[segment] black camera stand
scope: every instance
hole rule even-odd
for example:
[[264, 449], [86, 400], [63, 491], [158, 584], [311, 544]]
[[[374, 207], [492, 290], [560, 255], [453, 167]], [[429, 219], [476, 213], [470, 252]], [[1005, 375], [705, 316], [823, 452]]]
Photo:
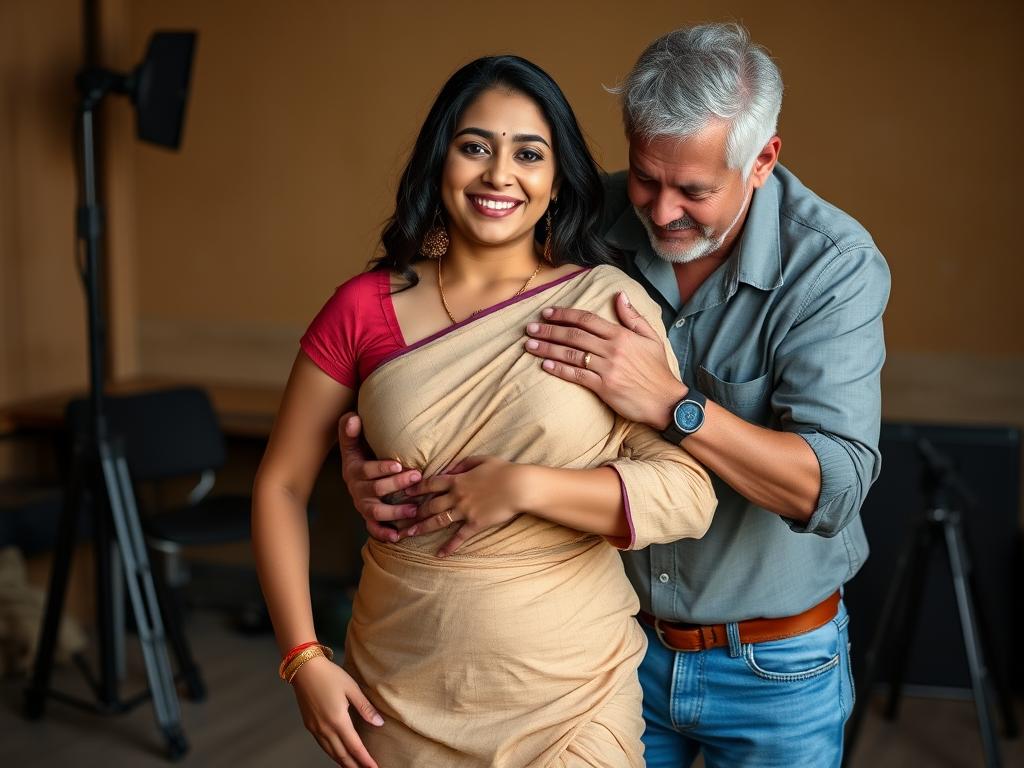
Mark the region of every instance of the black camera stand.
[[[109, 435], [103, 393], [104, 332], [99, 291], [99, 241], [103, 216], [97, 202], [94, 160], [93, 111], [110, 85], [102, 72], [94, 78], [80, 81], [84, 99], [80, 111], [82, 138], [83, 203], [78, 212], [78, 235], [85, 245], [83, 276], [86, 287], [89, 331], [91, 430], [87, 436], [77, 436], [56, 545], [45, 614], [32, 680], [25, 692], [25, 715], [30, 719], [42, 718], [47, 697], [107, 714], [120, 713], [151, 697], [157, 724], [165, 740], [168, 757], [181, 758], [189, 748], [181, 726], [181, 713], [168, 655], [162, 618], [127, 463], [121, 445]], [[95, 704], [49, 689], [55, 648], [63, 610], [80, 512], [91, 511], [94, 533], [100, 668], [99, 681], [95, 680], [84, 663], [80, 663], [96, 699]], [[121, 640], [117, 631], [115, 590], [122, 578], [126, 581], [146, 670], [149, 691], [124, 701], [118, 695], [117, 643]]]
[[908, 661], [916, 630], [932, 548], [942, 545], [947, 553], [967, 659], [986, 767], [997, 768], [1001, 765], [1001, 754], [990, 710], [989, 689], [994, 687], [1007, 738], [1016, 738], [1018, 731], [1009, 690], [1004, 676], [991, 673], [985, 659], [995, 660], [989, 625], [985, 618], [971, 574], [971, 566], [962, 521], [961, 505], [977, 514], [973, 496], [957, 474], [951, 461], [922, 438], [916, 444], [923, 463], [922, 482], [925, 505], [901, 554], [866, 657], [865, 671], [858, 686], [858, 698], [847, 729], [844, 765], [849, 764], [873, 687], [878, 678], [880, 661], [886, 651], [891, 652], [893, 665], [885, 717], [892, 721], [897, 715]]

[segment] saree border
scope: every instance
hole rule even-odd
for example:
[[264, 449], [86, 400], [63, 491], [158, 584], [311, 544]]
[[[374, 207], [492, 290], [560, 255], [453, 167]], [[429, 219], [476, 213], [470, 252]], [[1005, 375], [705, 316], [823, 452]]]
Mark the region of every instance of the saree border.
[[453, 332], [471, 324], [502, 309], [537, 295], [543, 292], [591, 271], [594, 267], [586, 267], [534, 288], [530, 290], [479, 311], [464, 320], [442, 329], [409, 345], [389, 354], [377, 363], [372, 375], [389, 363], [406, 354], [414, 351]]

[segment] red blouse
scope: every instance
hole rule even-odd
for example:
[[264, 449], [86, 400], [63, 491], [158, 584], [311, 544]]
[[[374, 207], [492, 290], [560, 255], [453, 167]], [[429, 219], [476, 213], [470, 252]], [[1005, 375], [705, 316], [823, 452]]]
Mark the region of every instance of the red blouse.
[[390, 355], [406, 347], [391, 301], [391, 279], [389, 270], [377, 270], [357, 275], [338, 287], [314, 319], [300, 341], [300, 347], [311, 360], [326, 373], [344, 386], [355, 389]]

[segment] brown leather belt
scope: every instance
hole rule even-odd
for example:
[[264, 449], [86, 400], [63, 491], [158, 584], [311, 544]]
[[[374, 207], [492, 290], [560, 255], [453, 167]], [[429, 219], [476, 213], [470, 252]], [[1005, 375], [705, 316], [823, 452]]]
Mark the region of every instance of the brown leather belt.
[[[792, 637], [819, 628], [835, 617], [841, 594], [837, 591], [820, 603], [797, 615], [779, 618], [761, 618], [738, 622], [740, 642], [745, 644], [771, 641]], [[659, 619], [641, 610], [637, 618], [654, 629], [663, 645], [670, 650], [692, 652], [729, 645], [726, 624], [710, 625], [699, 625], [671, 622]]]

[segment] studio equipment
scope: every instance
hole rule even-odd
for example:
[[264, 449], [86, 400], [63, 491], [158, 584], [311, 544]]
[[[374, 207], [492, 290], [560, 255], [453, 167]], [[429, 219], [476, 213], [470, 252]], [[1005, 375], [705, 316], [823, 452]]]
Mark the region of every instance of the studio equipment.
[[[849, 764], [874, 687], [888, 669], [889, 694], [884, 717], [895, 720], [906, 679], [949, 693], [968, 686], [976, 712], [986, 767], [1002, 765], [991, 705], [997, 705], [1008, 739], [1018, 734], [1010, 691], [1008, 663], [1016, 649], [1007, 646], [1014, 609], [1014, 573], [1018, 524], [1020, 468], [1020, 434], [1013, 429], [924, 425], [889, 425], [882, 428], [883, 475], [861, 513], [873, 552], [864, 570], [847, 588], [851, 615], [873, 631], [858, 679], [856, 704], [847, 727], [844, 766]], [[896, 520], [909, 523], [901, 549], [895, 552], [888, 542], [900, 541], [899, 531], [891, 528]], [[895, 561], [895, 572], [879, 573], [879, 567]], [[970, 475], [963, 474], [954, 455], [972, 470]], [[967, 675], [961, 679], [964, 657]]]
[[[80, 98], [76, 120], [80, 138], [78, 172], [81, 197], [77, 211], [77, 234], [87, 307], [90, 387], [88, 430], [73, 440], [71, 463], [58, 530], [44, 620], [32, 678], [25, 692], [25, 715], [30, 719], [41, 719], [48, 697], [105, 714], [119, 714], [151, 697], [155, 718], [171, 759], [181, 758], [188, 750], [153, 576], [139, 520], [131, 477], [119, 437], [109, 429], [104, 395], [106, 340], [101, 251], [104, 212], [97, 195], [94, 124], [96, 111], [107, 94], [127, 95], [134, 106], [138, 139], [172, 149], [179, 148], [196, 36], [194, 32], [157, 32], [151, 37], [144, 60], [128, 74], [90, 67], [79, 72], [75, 81]], [[84, 660], [77, 659], [96, 701], [87, 701], [50, 688], [54, 651], [65, 600], [79, 517], [88, 513], [92, 523], [96, 569], [96, 597], [99, 644], [99, 674], [95, 676]], [[118, 692], [118, 650], [124, 634], [117, 631], [118, 593], [126, 583], [145, 666], [148, 690], [126, 700]]]

